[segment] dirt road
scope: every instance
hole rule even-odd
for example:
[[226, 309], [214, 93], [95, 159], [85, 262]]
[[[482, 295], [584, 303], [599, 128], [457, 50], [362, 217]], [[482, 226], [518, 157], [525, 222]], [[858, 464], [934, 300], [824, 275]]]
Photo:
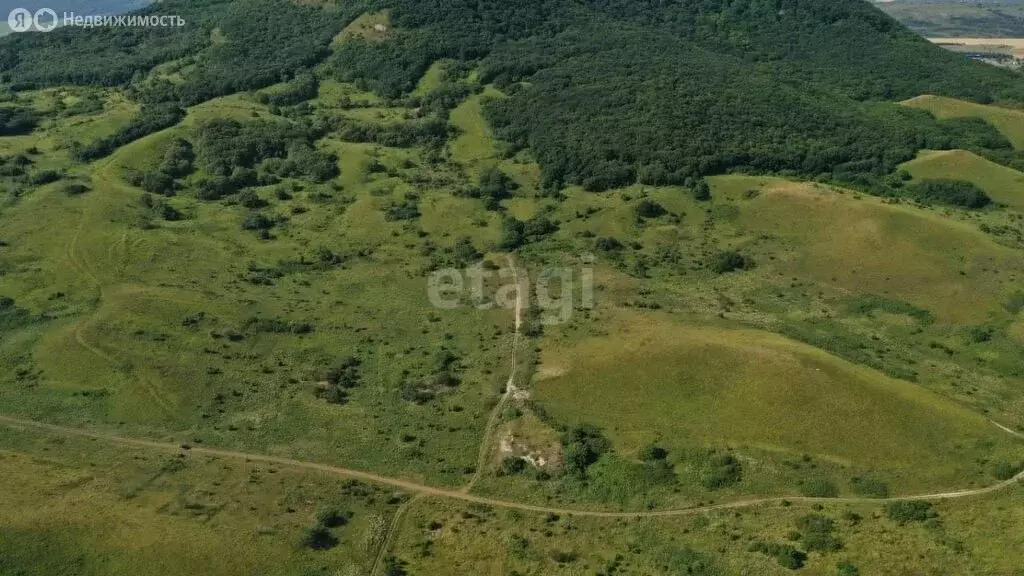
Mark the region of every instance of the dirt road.
[[[1024, 481], [1024, 471], [1011, 479], [983, 488], [937, 493], [902, 496], [882, 499], [858, 498], [821, 498], [792, 496], [748, 499], [725, 503], [671, 510], [623, 512], [571, 509], [528, 504], [473, 495], [460, 490], [441, 489], [401, 479], [320, 463], [273, 456], [195, 446], [190, 453], [244, 461], [268, 463], [331, 474], [395, 488], [413, 493], [508, 509], [515, 509], [530, 512], [597, 518], [646, 518], [686, 516], [712, 511], [781, 503], [785, 501], [793, 503], [829, 503], [874, 504], [905, 500], [936, 500], [957, 499], [988, 494], [1017, 486]], [[172, 452], [180, 451], [180, 446], [172, 443], [131, 438], [44, 423], [0, 415], [0, 425], [16, 428], [31, 429], [68, 436], [96, 439], [113, 444]]]
[[519, 343], [522, 320], [523, 297], [522, 293], [523, 288], [519, 283], [519, 273], [513, 258], [509, 255], [507, 264], [511, 267], [516, 288], [516, 294], [514, 332], [511, 353], [511, 363], [510, 374], [506, 383], [505, 390], [492, 412], [486, 425], [478, 456], [476, 469], [472, 478], [461, 491], [468, 494], [479, 480], [487, 466], [487, 460], [492, 444], [493, 431], [507, 402], [516, 393], [515, 380], [517, 373], [517, 357], [516, 353]]

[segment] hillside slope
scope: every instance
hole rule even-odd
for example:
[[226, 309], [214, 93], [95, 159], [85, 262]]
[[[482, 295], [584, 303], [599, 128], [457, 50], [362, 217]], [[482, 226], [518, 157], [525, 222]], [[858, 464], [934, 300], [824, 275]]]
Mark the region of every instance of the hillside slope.
[[[654, 184], [682, 184], [692, 177], [735, 170], [828, 174], [845, 182], [864, 183], [910, 159], [920, 149], [970, 148], [964, 140], [992, 140], [990, 128], [982, 124], [942, 124], [925, 114], [891, 106], [887, 102], [929, 93], [978, 100], [1024, 100], [1024, 78], [953, 55], [927, 43], [863, 0], [674, 0], [439, 1], [385, 0], [346, 3], [344, 7], [283, 4], [269, 0], [183, 2], [171, 0], [146, 9], [153, 12], [184, 13], [191, 24], [183, 30], [62, 30], [50, 35], [23, 35], [0, 42], [0, 68], [14, 88], [27, 88], [68, 83], [114, 85], [130, 81], [159, 62], [183, 57], [187, 72], [181, 82], [156, 81], [139, 88], [140, 100], [188, 106], [221, 95], [263, 87], [327, 59], [323, 71], [391, 98], [410, 93], [431, 64], [444, 57], [480, 66], [481, 80], [506, 88], [511, 98], [490, 102], [486, 111], [509, 155], [528, 146], [540, 162], [547, 188], [573, 183], [600, 190], [638, 181]], [[387, 8], [393, 28], [383, 39], [357, 37], [329, 49], [333, 37], [358, 14]]]
[[788, 0], [783, 2], [694, 0], [670, 2], [538, 2], [532, 0], [509, 3], [391, 2], [393, 23], [404, 33], [385, 43], [350, 43], [333, 57], [334, 68], [348, 79], [363, 80], [368, 87], [393, 96], [407, 91], [431, 61], [443, 57], [465, 58], [486, 54], [481, 78], [509, 88], [512, 97], [488, 106], [489, 117], [512, 152], [529, 146], [539, 160], [548, 186], [577, 182], [597, 191], [638, 180], [651, 184], [682, 183], [690, 176], [739, 169], [800, 172], [807, 175], [888, 172], [924, 141], [949, 139], [950, 132], [927, 117], [877, 103], [931, 92], [975, 99], [1022, 98], [1023, 79], [941, 51], [861, 0], [822, 2]]

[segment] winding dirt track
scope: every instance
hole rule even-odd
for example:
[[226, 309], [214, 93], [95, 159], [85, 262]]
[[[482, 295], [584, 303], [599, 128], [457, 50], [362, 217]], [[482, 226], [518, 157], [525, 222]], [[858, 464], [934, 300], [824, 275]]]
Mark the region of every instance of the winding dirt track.
[[519, 273], [513, 258], [509, 255], [508, 263], [512, 271], [516, 289], [514, 332], [511, 350], [511, 364], [510, 373], [503, 393], [499, 401], [492, 410], [484, 431], [484, 436], [479, 450], [476, 469], [472, 478], [461, 491], [465, 493], [469, 493], [482, 476], [487, 464], [487, 457], [490, 452], [492, 434], [504, 407], [515, 392], [515, 380], [517, 373], [517, 357], [516, 353], [519, 343], [523, 309], [522, 287], [519, 282]]
[[[1013, 487], [1024, 481], [1024, 471], [1011, 479], [983, 488], [937, 493], [912, 495], [880, 499], [862, 498], [822, 498], [794, 496], [757, 498], [689, 508], [654, 511], [620, 512], [571, 509], [534, 505], [473, 495], [460, 490], [442, 489], [401, 479], [320, 463], [273, 456], [195, 446], [189, 453], [253, 462], [260, 462], [326, 473], [391, 487], [421, 495], [438, 497], [501, 508], [569, 516], [601, 518], [643, 518], [676, 517], [703, 513], [711, 511], [780, 503], [786, 501], [793, 503], [828, 503], [873, 504], [905, 500], [946, 500], [985, 495]], [[130, 438], [0, 415], [0, 425], [16, 428], [26, 428], [69, 436], [93, 439], [125, 446], [177, 452], [181, 447], [173, 443]]]

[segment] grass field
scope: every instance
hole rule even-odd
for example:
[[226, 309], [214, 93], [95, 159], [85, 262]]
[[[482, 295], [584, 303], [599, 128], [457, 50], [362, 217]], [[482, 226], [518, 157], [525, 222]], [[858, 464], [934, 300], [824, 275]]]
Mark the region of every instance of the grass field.
[[[344, 484], [337, 479], [261, 465], [201, 458], [179, 458], [176, 454], [107, 447], [86, 441], [6, 429], [0, 430], [0, 487], [5, 495], [0, 507], [0, 572], [24, 574], [101, 574], [124, 573], [166, 575], [206, 573], [227, 574], [297, 574], [329, 567], [336, 574], [365, 574], [372, 562], [375, 546], [396, 504], [387, 505], [389, 494], [367, 485]], [[329, 550], [313, 550], [302, 543], [306, 530], [316, 525], [318, 513], [334, 509], [351, 517], [347, 525], [332, 530], [339, 543]]]
[[[345, 177], [353, 187], [342, 194], [328, 188], [313, 188], [270, 208], [292, 216], [272, 244], [238, 232], [245, 213], [238, 205], [201, 202], [186, 196], [171, 200], [190, 219], [146, 226], [136, 190], [123, 183], [122, 174], [145, 164], [141, 159], [157, 155], [172, 135], [183, 135], [204, 117], [248, 118], [261, 107], [230, 97], [196, 107], [181, 127], [135, 142], [90, 169], [93, 192], [69, 202], [55, 189], [41, 190], [6, 211], [5, 236], [19, 240], [4, 252], [9, 261], [46, 263], [0, 279], [4, 291], [19, 294], [19, 303], [66, 317], [4, 343], [3, 354], [12, 364], [47, 366], [42, 386], [29, 391], [5, 388], [3, 394], [16, 394], [10, 409], [30, 416], [128, 426], [141, 432], [174, 430], [182, 435], [326, 459], [357, 459], [364, 465], [457, 484], [473, 464], [488, 405], [500, 385], [505, 336], [512, 315], [504, 311], [438, 311], [430, 306], [416, 246], [392, 241], [402, 224], [385, 222], [377, 209], [388, 199], [379, 193], [397, 183], [367, 186], [360, 175], [360, 158], [373, 147], [338, 143]], [[420, 372], [441, 347], [454, 351], [465, 368], [461, 387], [444, 396], [441, 404], [422, 407], [397, 400], [405, 375]], [[312, 395], [330, 364], [351, 353], [363, 358], [365, 384], [353, 394], [362, 398], [345, 406], [327, 406]], [[352, 257], [343, 268], [327, 274], [292, 273], [268, 286], [245, 279], [310, 253], [320, 246]], [[241, 330], [249, 318], [280, 318], [314, 325], [314, 333], [300, 336], [251, 333], [232, 343], [221, 334]], [[443, 197], [424, 202], [424, 226], [451, 226], [453, 216], [474, 213]], [[44, 214], [72, 223], [62, 230], [44, 230], [32, 224]], [[430, 452], [433, 473], [408, 464]], [[183, 325], [183, 319], [200, 314], [205, 318], [200, 327]], [[369, 449], [382, 441], [395, 443], [393, 452]], [[373, 258], [353, 257], [360, 249]], [[400, 198], [401, 188], [387, 193]]]
[[1024, 319], [1021, 319], [1012, 325], [1009, 332], [1010, 336], [1017, 342], [1022, 345], [1024, 345]]
[[1021, 491], [973, 500], [939, 503], [932, 508], [937, 517], [929, 522], [900, 525], [887, 517], [883, 506], [826, 505], [816, 510], [798, 505], [787, 507], [769, 506], [671, 519], [604, 520], [557, 517], [457, 506], [435, 501], [417, 501], [404, 518], [395, 548], [396, 555], [407, 563], [409, 574], [441, 572], [453, 566], [470, 574], [550, 574], [587, 575], [598, 573], [727, 575], [732, 574], [792, 575], [773, 558], [750, 550], [753, 543], [766, 541], [802, 548], [807, 544], [791, 537], [807, 538], [802, 517], [829, 518], [833, 527], [830, 538], [842, 544], [839, 551], [811, 551], [800, 574], [834, 576], [843, 563], [857, 568], [860, 574], [899, 576], [910, 574], [1017, 574], [1018, 560], [1005, 552], [1016, 547], [1015, 537], [1024, 527]]
[[[891, 296], [931, 311], [941, 320], [955, 322], [981, 322], [1000, 309], [1007, 296], [1016, 287], [1013, 278], [1024, 271], [1024, 263], [1016, 252], [998, 245], [976, 229], [915, 208], [887, 205], [875, 198], [861, 198], [807, 185], [768, 182], [754, 199], [743, 205], [736, 223], [753, 239], [758, 235], [767, 235], [769, 243], [786, 250], [766, 265], [765, 272], [813, 280], [847, 292]], [[738, 178], [721, 181], [725, 190], [758, 189], [756, 180]], [[795, 214], [799, 214], [800, 226], [793, 226]]]
[[1001, 457], [1018, 457], [1023, 448], [982, 418], [910, 383], [896, 380], [769, 333], [713, 327], [701, 328], [681, 327], [655, 316], [622, 315], [610, 330], [612, 336], [587, 338], [570, 348], [550, 346], [543, 353], [541, 371], [559, 375], [536, 381], [536, 398], [557, 420], [594, 423], [606, 430], [621, 454], [634, 454], [649, 443], [659, 443], [677, 454], [694, 447], [754, 447], [796, 460], [805, 454], [885, 478], [897, 493], [947, 485], [961, 479], [985, 483], [984, 471], [975, 462]]
[[940, 119], [964, 117], [975, 117], [983, 119], [991, 124], [1010, 140], [1017, 149], [1024, 149], [1024, 111], [1014, 110], [937, 96], [925, 95], [903, 102], [905, 105], [926, 110], [932, 113]]
[[[607, 334], [602, 307], [638, 309], [655, 308], [674, 313], [680, 322], [703, 324], [725, 318], [742, 326], [755, 327], [791, 337], [898, 378], [913, 380], [943, 395], [1018, 425], [1021, 406], [1014, 391], [1020, 378], [1019, 354], [1005, 335], [1015, 315], [1011, 311], [1022, 263], [1012, 232], [1020, 227], [1015, 213], [1003, 209], [976, 213], [892, 203], [827, 186], [796, 183], [780, 179], [731, 176], [712, 178], [713, 202], [697, 203], [685, 190], [636, 186], [613, 194], [595, 195], [571, 188], [560, 202], [539, 201], [538, 212], [552, 211], [562, 222], [557, 242], [566, 251], [597, 253], [598, 263], [613, 270], [598, 270], [598, 311], [588, 319], [552, 329], [549, 345], [578, 338], [581, 333]], [[709, 258], [726, 249], [739, 251], [754, 263], [748, 271], [718, 275], [708, 270]], [[638, 221], [634, 208], [641, 197], [659, 203], [669, 214], [656, 220]], [[1000, 336], [981, 344], [971, 342], [969, 331], [979, 326], [988, 326]], [[626, 248], [609, 251], [596, 248], [594, 238], [613, 238]], [[1007, 227], [1008, 236], [985, 232]], [[866, 306], [867, 313], [850, 311]]]
[[926, 151], [921, 153], [918, 158], [901, 166], [917, 179], [957, 179], [971, 182], [983, 190], [995, 201], [1019, 210], [1024, 210], [1024, 174], [1010, 168], [993, 163], [970, 152], [959, 150], [949, 151]]

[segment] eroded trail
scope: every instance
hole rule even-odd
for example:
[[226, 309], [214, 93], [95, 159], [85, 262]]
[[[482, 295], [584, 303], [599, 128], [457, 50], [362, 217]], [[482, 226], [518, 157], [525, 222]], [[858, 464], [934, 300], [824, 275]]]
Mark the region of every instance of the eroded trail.
[[[786, 502], [795, 503], [822, 503], [875, 504], [906, 500], [950, 500], [985, 495], [1017, 486], [1024, 481], [1024, 472], [1017, 474], [1014, 478], [983, 488], [875, 499], [869, 498], [824, 498], [795, 496], [755, 498], [711, 505], [655, 511], [620, 512], [562, 508], [536, 505], [477, 496], [458, 490], [442, 489], [410, 481], [332, 465], [289, 458], [196, 446], [189, 453], [252, 462], [261, 462], [326, 473], [392, 487], [420, 495], [443, 498], [507, 509], [572, 516], [600, 518], [649, 518], [685, 516], [719, 510], [740, 508]], [[76, 437], [89, 438], [125, 446], [176, 452], [181, 449], [178, 444], [119, 436], [0, 415], [0, 424], [14, 428], [24, 428]]]
[[478, 455], [476, 468], [473, 476], [461, 492], [469, 493], [482, 476], [487, 464], [487, 458], [491, 450], [493, 432], [504, 408], [510, 398], [514, 396], [516, 390], [515, 381], [517, 374], [517, 351], [519, 344], [522, 321], [523, 301], [523, 288], [520, 284], [519, 273], [513, 258], [509, 255], [508, 264], [512, 271], [516, 289], [516, 296], [513, 340], [511, 350], [511, 362], [510, 373], [505, 386], [505, 390], [498, 402], [492, 410], [485, 428]]

